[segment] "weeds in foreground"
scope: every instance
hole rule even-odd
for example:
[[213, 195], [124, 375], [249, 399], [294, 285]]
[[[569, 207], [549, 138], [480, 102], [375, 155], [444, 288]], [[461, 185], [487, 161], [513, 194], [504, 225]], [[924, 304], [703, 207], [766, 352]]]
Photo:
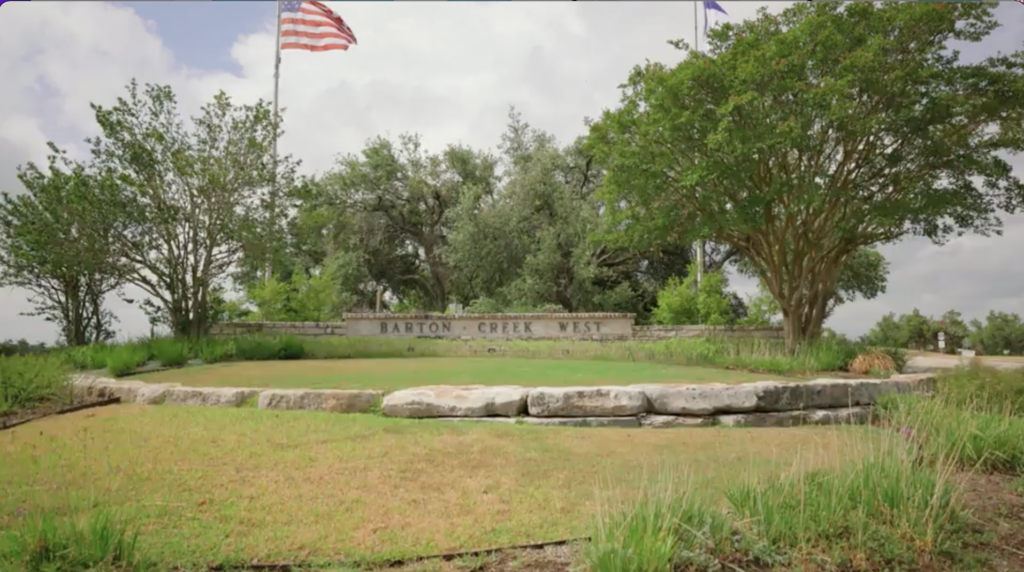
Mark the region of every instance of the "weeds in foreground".
[[708, 489], [676, 484], [661, 490], [646, 491], [633, 506], [600, 516], [584, 557], [591, 572], [662, 572], [666, 570], [701, 570], [722, 568], [721, 562], [760, 567], [816, 565], [819, 569], [865, 570], [881, 569], [906, 569], [934, 557], [951, 557], [964, 535], [966, 518], [959, 505], [951, 464], [939, 464], [924, 470], [917, 466], [901, 441], [893, 435], [866, 456], [838, 468], [807, 472], [795, 471], [773, 482], [747, 481], [726, 489], [727, 507], [723, 507]]
[[65, 361], [55, 355], [42, 354], [5, 357], [0, 357], [0, 415], [15, 409], [30, 407], [68, 396], [68, 379], [69, 369]]
[[15, 526], [0, 534], [0, 563], [7, 569], [21, 570], [27, 572], [75, 572], [98, 571], [137, 572], [153, 568], [137, 546], [138, 528], [132, 525], [131, 520], [123, 515], [107, 510], [98, 510], [85, 519], [61, 519], [49, 512], [38, 515], [22, 515]]
[[957, 368], [939, 376], [938, 383], [939, 393], [947, 404], [980, 412], [1024, 417], [1024, 370], [1013, 370], [1005, 371], [984, 367], [976, 362], [965, 368]]

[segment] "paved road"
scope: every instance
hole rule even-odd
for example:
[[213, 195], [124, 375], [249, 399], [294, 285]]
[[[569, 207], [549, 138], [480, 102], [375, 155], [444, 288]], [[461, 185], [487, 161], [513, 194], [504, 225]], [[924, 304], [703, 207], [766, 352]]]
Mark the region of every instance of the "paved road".
[[[925, 372], [946, 369], [951, 369], [961, 365], [968, 365], [972, 358], [963, 358], [959, 356], [926, 356], [918, 355], [909, 358], [903, 372], [912, 373]], [[981, 358], [984, 366], [1002, 370], [1024, 369], [1024, 361], [1006, 360], [999, 360], [998, 358], [987, 357]]]

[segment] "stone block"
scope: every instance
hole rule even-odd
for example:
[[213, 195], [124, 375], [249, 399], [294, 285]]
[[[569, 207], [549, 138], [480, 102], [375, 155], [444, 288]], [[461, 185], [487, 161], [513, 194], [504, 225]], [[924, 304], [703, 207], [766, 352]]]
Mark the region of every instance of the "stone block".
[[164, 397], [164, 405], [196, 406], [238, 407], [259, 394], [262, 390], [249, 388], [213, 387], [180, 387], [167, 390]]
[[638, 418], [642, 427], [649, 428], [654, 428], [658, 429], [663, 428], [700, 427], [707, 427], [716, 425], [718, 421], [716, 417], [712, 416], [685, 416], [649, 414]]
[[527, 397], [527, 411], [531, 417], [614, 417], [633, 416], [648, 412], [647, 396], [642, 390], [632, 387], [605, 386], [603, 387], [548, 387], [531, 389]]
[[627, 417], [547, 417], [543, 418], [537, 417], [526, 417], [522, 418], [521, 423], [528, 425], [551, 426], [578, 427], [606, 427], [635, 428], [640, 427], [640, 422], [638, 418], [634, 416]]
[[284, 390], [272, 389], [261, 392], [258, 399], [258, 408], [273, 410], [296, 410], [341, 413], [367, 413], [371, 411], [377, 401], [383, 397], [383, 392], [368, 390], [304, 390], [300, 389]]
[[523, 414], [526, 409], [527, 388], [515, 386], [475, 386], [429, 386], [396, 391], [384, 397], [382, 407], [384, 415], [392, 417], [419, 418], [458, 417], [485, 417], [492, 416], [515, 417]]

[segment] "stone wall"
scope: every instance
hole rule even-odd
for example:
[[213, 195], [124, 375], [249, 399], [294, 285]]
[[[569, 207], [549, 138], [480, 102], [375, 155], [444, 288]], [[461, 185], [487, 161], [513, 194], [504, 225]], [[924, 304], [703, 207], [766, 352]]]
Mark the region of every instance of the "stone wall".
[[379, 413], [388, 417], [450, 421], [478, 421], [560, 426], [665, 428], [710, 426], [757, 427], [784, 427], [802, 425], [859, 424], [870, 422], [872, 407], [883, 394], [929, 392], [935, 388], [933, 374], [901, 374], [888, 379], [821, 379], [802, 382], [767, 381], [742, 384], [652, 384], [624, 386], [542, 387], [500, 386], [433, 386], [403, 389], [388, 394], [372, 390], [325, 390], [204, 387], [183, 387], [178, 384], [150, 384], [140, 381], [78, 376], [71, 384], [78, 400], [86, 401], [118, 397], [124, 402], [155, 405], [241, 407], [253, 404], [259, 409], [345, 413]]
[[[588, 339], [600, 341], [654, 341], [678, 338], [697, 338], [718, 337], [741, 338], [781, 339], [783, 335], [781, 328], [736, 326], [732, 327], [688, 326], [630, 326], [624, 334], [621, 327], [608, 328], [602, 319], [578, 319], [584, 314], [550, 314], [563, 319], [552, 318], [549, 324], [568, 323], [567, 330], [571, 330], [574, 321], [577, 329], [591, 327], [592, 333], [548, 336], [533, 336], [532, 339]], [[289, 335], [308, 337], [359, 335], [348, 328], [346, 322], [239, 322], [214, 325], [211, 330], [211, 336], [228, 336], [254, 334], [279, 335]], [[410, 335], [402, 332], [401, 336], [421, 336], [418, 332], [421, 323], [426, 331], [423, 337], [484, 338], [508, 339], [524, 337], [521, 332], [527, 319], [500, 322], [482, 317], [488, 315], [474, 315], [475, 321], [469, 320], [461, 324], [468, 327], [471, 335], [474, 324], [478, 330], [480, 323], [487, 323], [487, 335], [441, 336], [430, 336], [429, 322], [422, 320], [409, 320], [382, 318], [374, 322], [369, 322], [369, 327], [379, 331], [382, 323], [392, 329], [397, 322], [404, 331], [406, 321], [415, 329]], [[504, 334], [500, 329], [506, 322], [513, 331]], [[498, 330], [491, 336], [490, 327], [491, 322], [498, 324]], [[595, 330], [595, 322], [602, 325], [602, 331], [599, 336]], [[455, 322], [448, 322], [450, 331]], [[399, 337], [399, 334], [391, 334], [387, 337]], [[590, 314], [589, 316], [603, 316], [603, 314]], [[438, 322], [438, 329], [442, 328], [442, 322]], [[531, 323], [531, 332], [535, 329]]]
[[270, 335], [289, 335], [305, 337], [344, 336], [347, 329], [345, 322], [231, 322], [212, 326], [210, 332], [212, 336], [233, 336], [257, 334]]

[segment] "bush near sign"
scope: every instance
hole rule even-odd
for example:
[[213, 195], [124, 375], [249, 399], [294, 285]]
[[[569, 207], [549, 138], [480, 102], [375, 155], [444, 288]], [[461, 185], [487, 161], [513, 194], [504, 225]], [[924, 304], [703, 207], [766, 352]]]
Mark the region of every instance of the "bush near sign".
[[450, 315], [396, 314], [346, 314], [347, 334], [351, 336], [469, 338], [535, 339], [573, 338], [590, 339], [632, 337], [634, 314], [508, 314]]

